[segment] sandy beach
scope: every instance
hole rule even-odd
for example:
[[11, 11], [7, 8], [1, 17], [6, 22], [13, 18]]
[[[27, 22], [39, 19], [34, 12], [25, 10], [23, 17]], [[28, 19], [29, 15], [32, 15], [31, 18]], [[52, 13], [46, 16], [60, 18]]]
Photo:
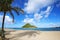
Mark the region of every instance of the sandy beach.
[[9, 38], [9, 40], [60, 40], [60, 31], [43, 31], [31, 30], [12, 30], [14, 31], [10, 30], [6, 30], [6, 38]]

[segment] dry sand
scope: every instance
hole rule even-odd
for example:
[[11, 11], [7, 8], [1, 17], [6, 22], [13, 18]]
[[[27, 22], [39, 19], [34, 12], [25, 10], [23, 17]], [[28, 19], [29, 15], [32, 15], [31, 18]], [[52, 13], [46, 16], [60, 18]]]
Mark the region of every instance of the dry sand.
[[13, 30], [9, 31], [8, 29], [6, 36], [6, 38], [9, 38], [11, 40], [60, 40], [60, 31], [42, 31], [30, 30], [19, 30], [11, 31]]

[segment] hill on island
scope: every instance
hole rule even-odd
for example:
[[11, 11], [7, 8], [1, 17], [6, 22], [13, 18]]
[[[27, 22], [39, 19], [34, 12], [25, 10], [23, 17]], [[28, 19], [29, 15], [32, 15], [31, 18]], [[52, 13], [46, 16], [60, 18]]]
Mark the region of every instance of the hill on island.
[[24, 28], [37, 28], [37, 27], [28, 23], [23, 26], [21, 27]]

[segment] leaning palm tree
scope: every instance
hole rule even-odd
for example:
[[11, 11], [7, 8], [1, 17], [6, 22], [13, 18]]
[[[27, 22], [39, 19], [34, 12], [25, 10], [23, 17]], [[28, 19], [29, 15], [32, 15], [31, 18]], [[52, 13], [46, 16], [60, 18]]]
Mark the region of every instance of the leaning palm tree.
[[11, 5], [14, 0], [0, 0], [0, 12], [4, 12], [2, 23], [2, 36], [1, 34], [2, 40], [5, 40], [4, 27], [5, 16], [7, 13], [5, 12], [10, 12], [11, 17], [12, 15], [13, 21], [14, 23], [14, 16], [12, 12], [13, 9], [17, 14], [18, 15], [19, 15], [18, 11], [19, 12], [25, 13], [24, 12], [21, 8], [16, 7], [12, 7]]

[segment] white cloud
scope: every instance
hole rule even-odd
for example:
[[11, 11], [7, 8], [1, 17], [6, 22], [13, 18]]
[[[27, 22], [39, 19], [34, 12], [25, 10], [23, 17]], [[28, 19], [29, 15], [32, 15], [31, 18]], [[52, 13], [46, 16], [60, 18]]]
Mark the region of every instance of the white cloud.
[[34, 18], [31, 18], [27, 15], [25, 15], [26, 18], [21, 22], [26, 23], [35, 24]]
[[51, 6], [48, 6], [46, 10], [44, 11], [39, 12], [41, 13], [35, 13], [34, 16], [35, 21], [36, 20], [40, 20], [45, 17], [48, 17], [52, 9]]
[[[9, 16], [5, 16], [5, 23], [9, 23], [8, 24], [12, 23], [12, 20]], [[2, 22], [3, 15], [0, 15], [0, 22]]]
[[35, 14], [34, 15], [34, 19], [36, 20], [40, 20], [43, 16], [37, 13]]
[[45, 12], [49, 12], [51, 8], [49, 5], [47, 9]]
[[33, 21], [33, 19], [31, 18], [27, 18], [23, 20], [23, 22], [28, 23], [32, 23]]
[[51, 27], [60, 27], [60, 24], [59, 26], [60, 22], [59, 24], [57, 23], [50, 23], [46, 26]]
[[[25, 3], [25, 8], [24, 9], [26, 12], [31, 14], [31, 13], [34, 13], [34, 18], [32, 19], [39, 20], [45, 17], [48, 17], [52, 9], [52, 7], [47, 5], [49, 5], [55, 2], [54, 0], [28, 0], [28, 2], [27, 3]], [[44, 11], [41, 10], [41, 8], [46, 7], [47, 6], [47, 9]], [[26, 16], [26, 17], [28, 17]], [[40, 10], [41, 10], [41, 11]]]
[[[43, 13], [40, 13], [44, 15], [44, 17], [48, 17], [53, 8], [53, 7], [49, 6], [47, 8], [45, 11], [42, 11]], [[44, 14], [45, 14], [45, 15]]]
[[51, 4], [55, 2], [55, 0], [29, 0], [28, 3], [25, 3], [26, 7], [23, 9], [28, 13], [33, 13], [38, 11], [42, 8]]
[[45, 11], [41, 11], [40, 14], [43, 15], [45, 16], [43, 17], [48, 17], [53, 8], [52, 6], [48, 6], [46, 10]]
[[46, 11], [45, 10], [46, 14], [45, 17], [48, 17], [53, 8], [50, 6], [49, 5]]
[[49, 28], [56, 27], [60, 27], [60, 24], [59, 26], [60, 23], [41, 23], [37, 23], [37, 27], [40, 28]]

